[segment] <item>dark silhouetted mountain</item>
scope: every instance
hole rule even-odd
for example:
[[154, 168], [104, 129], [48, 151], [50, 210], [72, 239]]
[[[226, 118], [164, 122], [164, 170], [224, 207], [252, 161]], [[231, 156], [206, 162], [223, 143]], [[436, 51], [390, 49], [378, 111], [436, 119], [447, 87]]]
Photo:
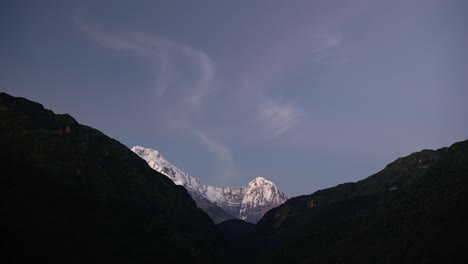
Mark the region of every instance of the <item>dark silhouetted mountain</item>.
[[255, 224], [238, 219], [231, 219], [217, 224], [218, 228], [221, 230], [230, 250], [231, 257], [232, 257], [235, 263], [243, 262], [251, 256], [249, 241], [248, 241], [250, 233], [254, 229]]
[[435, 151], [424, 150], [396, 160], [378, 173], [356, 183], [346, 183], [308, 195], [292, 198], [282, 205], [269, 211], [259, 222], [251, 233], [248, 248], [251, 248], [252, 263], [466, 263], [468, 259], [468, 247], [466, 241], [468, 234], [468, 158], [468, 141], [453, 144], [450, 148], [443, 148]]
[[215, 263], [227, 261], [221, 233], [206, 214], [198, 207], [184, 188], [176, 185], [165, 176], [153, 170], [140, 158], [125, 146], [94, 129], [80, 124], [67, 114], [57, 115], [34, 102], [0, 93], [0, 147], [1, 238], [2, 263], [36, 262], [85, 263]]

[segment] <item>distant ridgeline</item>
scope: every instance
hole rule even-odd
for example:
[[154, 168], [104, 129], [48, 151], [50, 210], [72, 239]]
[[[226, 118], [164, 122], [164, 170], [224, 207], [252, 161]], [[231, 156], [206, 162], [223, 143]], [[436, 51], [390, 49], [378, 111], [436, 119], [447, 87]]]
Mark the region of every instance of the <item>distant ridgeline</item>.
[[[55, 263], [308, 263], [468, 263], [468, 141], [458, 142], [449, 147], [436, 150], [424, 150], [396, 160], [374, 175], [355, 183], [346, 183], [308, 195], [292, 198], [270, 211], [255, 225], [238, 219], [228, 220], [217, 225], [197, 206], [186, 190], [152, 168], [142, 159], [125, 146], [94, 129], [80, 124], [68, 115], [57, 115], [34, 102], [0, 93], [0, 142], [1, 252], [0, 263], [38, 262]], [[264, 181], [256, 178], [251, 185]]]

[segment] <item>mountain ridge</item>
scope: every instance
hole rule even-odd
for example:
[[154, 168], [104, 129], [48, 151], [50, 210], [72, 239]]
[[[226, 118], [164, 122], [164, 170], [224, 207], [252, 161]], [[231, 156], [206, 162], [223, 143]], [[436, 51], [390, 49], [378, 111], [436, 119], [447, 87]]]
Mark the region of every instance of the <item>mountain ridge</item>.
[[57, 115], [40, 104], [0, 92], [0, 191], [2, 219], [0, 245], [2, 263], [29, 263], [33, 262], [60, 263], [66, 262], [77, 263], [217, 263], [227, 259], [221, 235], [208, 216], [196, 204], [184, 188], [176, 185], [165, 176], [151, 169], [144, 161], [122, 144], [93, 128], [80, 124], [68, 114]]
[[151, 168], [165, 175], [169, 178], [176, 184], [184, 186], [196, 201], [199, 200], [199, 196], [203, 197], [236, 218], [255, 223], [270, 209], [282, 204], [288, 198], [278, 188], [274, 183], [262, 177], [257, 177], [249, 182], [245, 187], [217, 187], [203, 184], [200, 180], [181, 170], [169, 162], [159, 151], [152, 149], [139, 146], [135, 146], [130, 149], [145, 160]]
[[342, 184], [290, 199], [282, 205], [267, 212], [250, 233], [248, 241], [242, 241], [243, 245], [242, 250], [246, 250], [254, 263], [286, 262], [291, 263], [460, 263], [460, 259], [467, 260], [465, 240], [468, 230], [465, 223], [468, 219], [467, 199], [468, 191], [468, 139], [437, 150], [423, 150], [397, 159], [378, 172], [360, 181]]

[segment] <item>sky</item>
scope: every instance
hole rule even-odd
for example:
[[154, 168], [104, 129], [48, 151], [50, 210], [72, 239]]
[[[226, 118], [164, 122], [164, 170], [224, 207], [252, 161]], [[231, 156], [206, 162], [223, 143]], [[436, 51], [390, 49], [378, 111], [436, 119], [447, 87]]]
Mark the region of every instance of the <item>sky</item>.
[[396, 159], [422, 149], [437, 149], [468, 138], [468, 2], [463, 0], [329, 0], [285, 1], [281, 0], [195, 1], [48, 1], [3, 0], [0, 4], [0, 90], [38, 102], [57, 113], [69, 113], [81, 123], [94, 127], [129, 147], [136, 145], [157, 149], [172, 163], [207, 184], [218, 186], [243, 186], [259, 175], [271, 180], [290, 197], [309, 193], [345, 182], [357, 181], [377, 172]]

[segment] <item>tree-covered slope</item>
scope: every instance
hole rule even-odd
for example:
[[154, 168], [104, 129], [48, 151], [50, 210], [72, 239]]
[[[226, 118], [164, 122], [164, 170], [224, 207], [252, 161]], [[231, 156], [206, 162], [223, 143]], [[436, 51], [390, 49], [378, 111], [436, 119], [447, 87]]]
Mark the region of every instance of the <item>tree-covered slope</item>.
[[107, 263], [212, 263], [226, 261], [221, 234], [206, 214], [198, 208], [184, 188], [173, 184], [168, 178], [154, 171], [140, 158], [125, 146], [92, 128], [81, 125], [68, 115], [57, 115], [34, 102], [0, 93], [0, 175], [1, 247], [3, 263], [31, 262], [90, 263], [102, 262]]
[[343, 184], [309, 195], [292, 198], [283, 205], [268, 212], [254, 229], [250, 244], [255, 248], [256, 262], [261, 263], [276, 262], [295, 263], [455, 263], [468, 260], [468, 247], [465, 242], [468, 235], [468, 151], [468, 140], [436, 151], [424, 150], [396, 160], [381, 171], [359, 182]]

